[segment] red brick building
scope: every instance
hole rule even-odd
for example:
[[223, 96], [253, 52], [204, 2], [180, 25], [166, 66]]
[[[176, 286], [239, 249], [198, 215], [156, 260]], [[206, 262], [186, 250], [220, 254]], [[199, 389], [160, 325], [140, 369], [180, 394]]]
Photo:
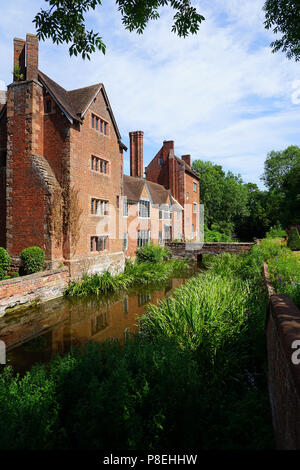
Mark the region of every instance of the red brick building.
[[92, 271], [103, 267], [118, 271], [125, 264], [121, 238], [110, 232], [113, 220], [114, 227], [118, 222], [119, 202], [122, 192], [123, 154], [124, 146], [104, 87], [102, 83], [68, 92], [38, 69], [38, 38], [28, 33], [26, 40], [14, 39], [14, 80], [0, 106], [0, 165], [1, 169], [0, 190], [0, 245], [5, 246], [12, 257], [18, 256], [23, 248], [36, 244], [45, 250], [48, 264], [54, 266], [62, 263], [70, 265], [73, 277], [85, 270]]
[[174, 239], [196, 239], [198, 235], [199, 194], [199, 178], [190, 165], [190, 156], [176, 157], [174, 153], [174, 141], [167, 141], [145, 170], [147, 178], [143, 178], [143, 131], [130, 132], [130, 176], [123, 175], [123, 151], [128, 149], [122, 142], [119, 130], [103, 84], [99, 83], [88, 87], [67, 91], [38, 69], [38, 40], [35, 35], [27, 34], [26, 40], [14, 39], [14, 79], [7, 91], [0, 93], [0, 246], [5, 246], [12, 258], [17, 258], [24, 248], [35, 245], [45, 249], [47, 266], [54, 268], [62, 264], [69, 266], [72, 277], [79, 277], [84, 272], [100, 272], [108, 269], [115, 274], [123, 269], [125, 256], [134, 256], [136, 248], [150, 240], [159, 243]]

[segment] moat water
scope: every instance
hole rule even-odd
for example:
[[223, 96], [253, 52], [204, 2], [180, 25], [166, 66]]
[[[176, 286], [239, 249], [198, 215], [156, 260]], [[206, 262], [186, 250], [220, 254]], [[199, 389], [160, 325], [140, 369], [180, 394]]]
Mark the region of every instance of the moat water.
[[173, 278], [163, 284], [155, 285], [150, 288], [137, 288], [114, 298], [96, 297], [75, 298], [62, 297], [37, 306], [19, 310], [9, 313], [0, 318], [0, 339], [6, 343], [6, 357], [7, 365], [12, 365], [16, 371], [23, 373], [36, 363], [47, 363], [56, 354], [64, 354], [68, 352], [74, 347], [82, 347], [89, 339], [100, 343], [109, 338], [114, 338], [123, 343], [125, 338], [138, 332], [139, 324], [139, 318], [145, 313], [148, 303], [156, 304], [164, 298], [172, 294], [175, 289], [183, 284], [199, 270], [196, 266], [181, 278]]

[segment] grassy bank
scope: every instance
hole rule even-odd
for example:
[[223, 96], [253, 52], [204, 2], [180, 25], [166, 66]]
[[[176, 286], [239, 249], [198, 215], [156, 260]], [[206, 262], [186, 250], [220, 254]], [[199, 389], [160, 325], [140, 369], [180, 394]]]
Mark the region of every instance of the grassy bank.
[[[273, 448], [272, 428], [266, 381], [266, 355], [264, 327], [267, 300], [261, 276], [262, 261], [271, 256], [273, 247], [254, 247], [250, 255], [229, 255], [207, 258], [208, 272], [197, 275], [175, 291], [174, 296], [156, 306], [151, 306], [141, 322], [141, 334], [127, 342], [122, 349], [117, 342], [108, 342], [100, 346], [90, 342], [83, 353], [76, 351], [63, 357], [57, 357], [49, 365], [35, 367], [23, 377], [15, 376], [9, 367], [0, 375], [0, 449], [13, 448], [46, 449], [50, 448], [75, 449], [161, 450], [166, 449], [249, 449]], [[128, 271], [136, 269], [141, 279], [145, 277], [142, 268], [130, 265]]]

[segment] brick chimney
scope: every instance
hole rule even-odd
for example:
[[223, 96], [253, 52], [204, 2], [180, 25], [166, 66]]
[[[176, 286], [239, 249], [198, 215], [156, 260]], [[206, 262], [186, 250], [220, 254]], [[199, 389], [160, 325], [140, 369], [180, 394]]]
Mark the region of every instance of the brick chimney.
[[181, 159], [182, 157], [182, 161], [183, 159], [190, 167], [191, 165], [191, 155], [182, 155]]
[[174, 152], [174, 141], [171, 140], [169, 141], [164, 140], [163, 143], [163, 149], [166, 151], [168, 151], [173, 150]]
[[[23, 80], [25, 81], [26, 79], [25, 58], [25, 40], [17, 38], [14, 38], [14, 71], [16, 67], [19, 67], [20, 74], [24, 75], [23, 76]], [[14, 73], [14, 81], [17, 81], [18, 79]]]
[[38, 39], [36, 35], [31, 34], [27, 34], [26, 37], [26, 80], [30, 81], [31, 80], [37, 80], [38, 78]]
[[130, 175], [134, 177], [143, 177], [143, 135], [144, 135], [143, 131], [135, 131], [129, 132], [130, 144]]

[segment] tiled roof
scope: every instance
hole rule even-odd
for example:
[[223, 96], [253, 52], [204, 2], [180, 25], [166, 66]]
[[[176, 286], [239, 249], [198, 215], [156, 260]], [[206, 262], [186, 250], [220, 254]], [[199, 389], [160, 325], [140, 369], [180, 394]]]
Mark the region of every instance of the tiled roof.
[[123, 175], [123, 188], [124, 194], [130, 202], [131, 201], [138, 202], [140, 198], [145, 184], [145, 180], [143, 178], [139, 178], [133, 177], [127, 175]]
[[103, 92], [104, 98], [114, 126], [119, 142], [123, 149], [127, 150], [127, 148], [121, 141], [121, 136], [116, 122], [103, 84], [100, 83], [86, 87], [68, 91], [63, 88], [41, 71], [39, 71], [39, 79], [57, 102], [59, 106], [63, 109], [68, 116], [81, 123], [84, 114], [101, 88]]
[[73, 108], [76, 114], [81, 115], [86, 110], [88, 106], [96, 95], [99, 90], [103, 85], [100, 82], [99, 84], [93, 85], [86, 87], [78, 89], [73, 90], [68, 92], [69, 98]]
[[103, 86], [101, 83], [82, 88], [69, 91], [66, 90], [51, 79], [46, 75], [43, 72], [39, 71], [39, 78], [54, 96], [54, 97], [58, 102], [66, 111], [71, 117], [78, 121], [81, 121], [81, 116], [87, 108], [99, 90]]
[[166, 204], [170, 203], [170, 194], [168, 190], [163, 186], [157, 183], [151, 182], [152, 181], [147, 181], [147, 183], [151, 196], [154, 205], [155, 204]]
[[146, 184], [151, 196], [152, 201], [154, 205], [172, 204], [173, 205], [178, 206], [178, 209], [182, 209], [180, 205], [171, 195], [170, 191], [160, 184], [149, 181], [143, 178], [134, 177], [126, 175], [123, 175], [123, 187], [124, 195], [127, 197], [128, 201], [139, 202], [143, 190]]
[[78, 115], [75, 111], [72, 104], [69, 94], [66, 90], [51, 79], [46, 75], [39, 70], [39, 77], [40, 81], [44, 84], [58, 104], [65, 110], [68, 115], [77, 121], [82, 121]]

